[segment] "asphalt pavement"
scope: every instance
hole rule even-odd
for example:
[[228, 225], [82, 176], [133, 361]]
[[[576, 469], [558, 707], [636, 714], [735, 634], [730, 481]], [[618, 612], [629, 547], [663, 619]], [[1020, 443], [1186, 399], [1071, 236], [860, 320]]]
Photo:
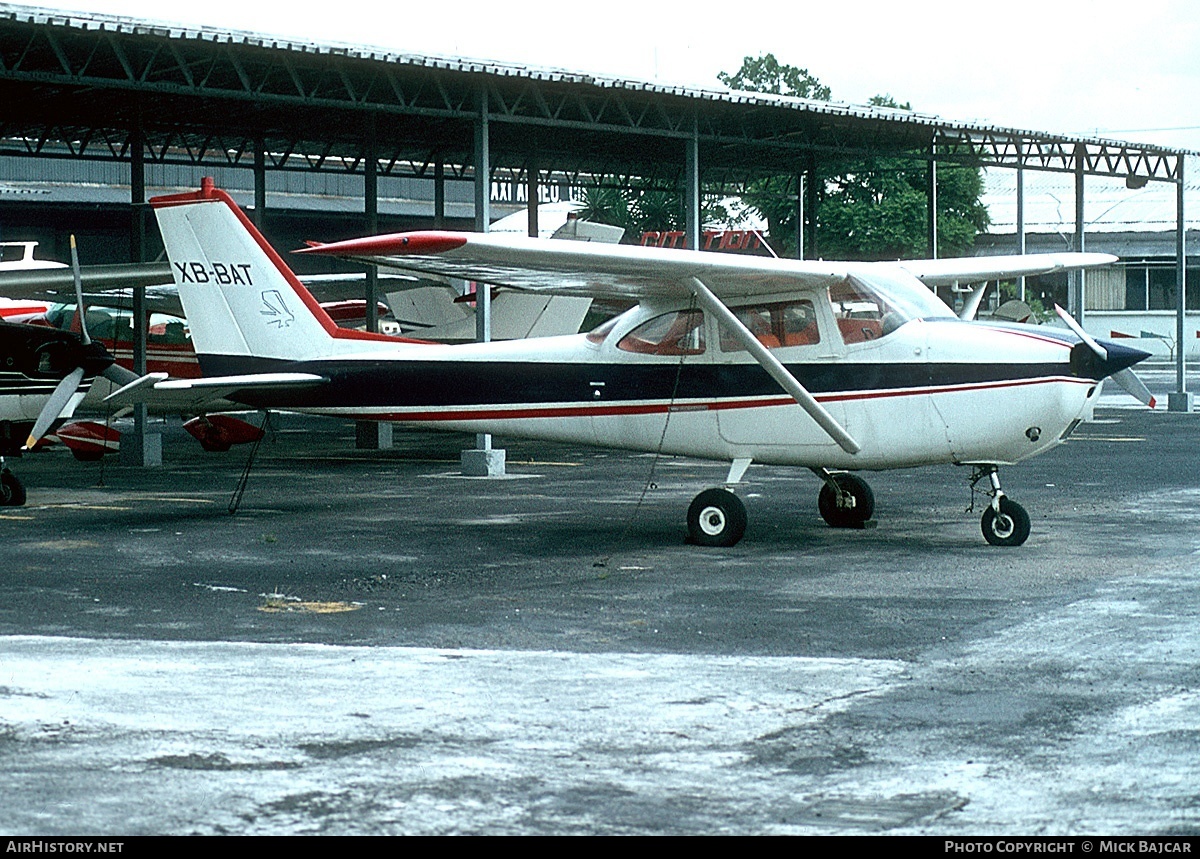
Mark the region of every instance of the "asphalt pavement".
[[12, 463], [29, 489], [25, 508], [0, 508], [5, 561], [0, 589], [0, 831], [9, 834], [982, 834], [1200, 834], [1200, 511], [1200, 415], [1145, 411], [1107, 396], [1095, 418], [1055, 452], [1001, 472], [1006, 491], [1030, 510], [1033, 535], [1020, 549], [986, 545], [965, 468], [929, 468], [868, 475], [876, 497], [875, 522], [865, 530], [829, 530], [817, 514], [818, 481], [806, 471], [751, 466], [742, 493], [750, 516], [746, 538], [731, 550], [687, 546], [683, 516], [694, 493], [725, 478], [724, 465], [506, 439], [508, 478], [461, 478], [457, 456], [470, 437], [397, 431], [392, 451], [356, 451], [350, 423], [276, 415], [234, 513], [229, 512], [249, 452], [206, 454], [174, 425], [166, 426], [163, 467], [146, 470], [45, 452]]

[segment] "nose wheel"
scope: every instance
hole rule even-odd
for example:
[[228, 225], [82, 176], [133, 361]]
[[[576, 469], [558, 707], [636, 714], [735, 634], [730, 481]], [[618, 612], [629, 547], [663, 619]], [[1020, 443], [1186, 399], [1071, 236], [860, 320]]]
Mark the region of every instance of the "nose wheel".
[[999, 546], [1020, 546], [1027, 540], [1031, 528], [1029, 515], [1022, 506], [1005, 495], [1000, 486], [997, 469], [993, 467], [983, 469], [974, 479], [972, 485], [985, 476], [989, 478], [991, 500], [981, 519], [981, 528], [984, 538], [989, 544]]

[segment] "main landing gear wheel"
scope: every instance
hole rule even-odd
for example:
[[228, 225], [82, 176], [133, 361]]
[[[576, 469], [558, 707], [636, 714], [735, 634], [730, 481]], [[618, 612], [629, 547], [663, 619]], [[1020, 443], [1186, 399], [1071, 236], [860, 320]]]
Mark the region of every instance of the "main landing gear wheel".
[[743, 536], [747, 525], [747, 515], [744, 505], [734, 493], [722, 488], [713, 488], [701, 492], [693, 501], [688, 510], [688, 541], [697, 545], [726, 547], [735, 545]]
[[1030, 519], [1024, 507], [1005, 496], [999, 498], [999, 513], [993, 506], [989, 505], [982, 516], [981, 527], [984, 536], [988, 543], [997, 546], [1021, 546], [1027, 539], [1030, 532]]
[[826, 482], [822, 485], [818, 500], [818, 507], [822, 517], [831, 528], [861, 528], [872, 517], [874, 509], [873, 493], [866, 481], [856, 475], [848, 473], [839, 473], [829, 476], [841, 490], [837, 492]]
[[26, 501], [26, 491], [20, 480], [10, 471], [6, 469], [0, 472], [0, 505], [7, 506], [23, 506]]

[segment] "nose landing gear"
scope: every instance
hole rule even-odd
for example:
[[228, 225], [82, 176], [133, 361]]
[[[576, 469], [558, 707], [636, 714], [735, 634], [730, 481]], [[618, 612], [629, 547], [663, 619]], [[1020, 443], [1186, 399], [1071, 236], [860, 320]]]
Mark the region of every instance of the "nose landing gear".
[[1022, 506], [1005, 495], [1000, 485], [997, 468], [993, 466], [978, 467], [971, 481], [972, 487], [986, 476], [989, 480], [990, 488], [988, 494], [991, 499], [989, 506], [985, 509], [981, 521], [981, 528], [984, 538], [989, 544], [999, 546], [1021, 546], [1027, 539], [1030, 532], [1030, 520], [1028, 514]]

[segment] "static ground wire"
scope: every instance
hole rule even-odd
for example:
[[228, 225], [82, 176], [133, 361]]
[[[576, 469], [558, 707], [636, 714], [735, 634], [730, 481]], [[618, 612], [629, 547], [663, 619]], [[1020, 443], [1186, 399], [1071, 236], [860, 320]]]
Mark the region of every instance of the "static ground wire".
[[[684, 364], [687, 356], [686, 350], [681, 349], [663, 426], [644, 484], [633, 509], [627, 518], [622, 530], [612, 541], [610, 552], [593, 562], [593, 567], [607, 567], [614, 553], [628, 538], [649, 490], [657, 488], [654, 482], [654, 475], [661, 458], [666, 435], [669, 428], [671, 415], [676, 401]], [[696, 310], [696, 298], [694, 294], [687, 308], [688, 314]]]
[[228, 512], [232, 515], [236, 513], [240, 505], [259, 446], [265, 437], [268, 429], [271, 415], [270, 410], [265, 410], [259, 435], [252, 445], [248, 458], [228, 506]]

